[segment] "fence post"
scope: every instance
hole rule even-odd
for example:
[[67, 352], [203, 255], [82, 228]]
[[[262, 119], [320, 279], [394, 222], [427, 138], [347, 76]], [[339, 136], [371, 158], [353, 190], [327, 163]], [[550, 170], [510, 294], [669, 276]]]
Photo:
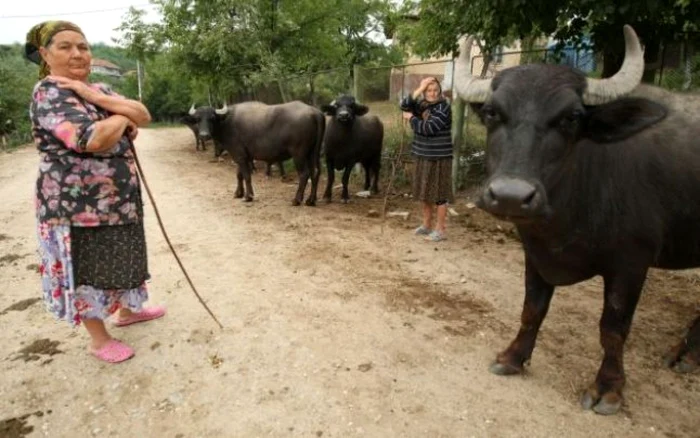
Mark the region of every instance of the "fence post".
[[353, 68], [353, 95], [358, 102], [363, 102], [361, 94], [362, 90], [360, 74], [361, 70], [360, 65], [354, 63]]
[[139, 101], [142, 101], [142, 73], [141, 64], [139, 59], [137, 59], [137, 77], [138, 93], [138, 97]]
[[456, 79], [454, 73], [456, 60], [453, 57], [452, 64], [452, 95], [453, 99], [452, 112], [452, 134], [451, 132], [453, 147], [452, 180], [452, 189], [455, 194], [459, 186], [458, 182], [460, 174], [462, 145], [464, 137], [464, 126], [466, 103], [458, 96], [455, 85]]
[[461, 162], [461, 153], [464, 136], [464, 123], [466, 111], [465, 112], [466, 106], [464, 101], [456, 95], [453, 87], [452, 123], [453, 162], [452, 165], [452, 186], [453, 192], [456, 192], [459, 186], [458, 181], [459, 181]]

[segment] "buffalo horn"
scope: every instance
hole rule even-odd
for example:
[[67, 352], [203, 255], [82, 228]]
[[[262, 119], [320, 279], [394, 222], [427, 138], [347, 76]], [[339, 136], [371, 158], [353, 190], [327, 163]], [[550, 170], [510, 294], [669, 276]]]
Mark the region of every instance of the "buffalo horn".
[[587, 78], [587, 87], [583, 95], [583, 100], [586, 105], [599, 105], [616, 99], [631, 92], [641, 81], [642, 76], [644, 72], [644, 53], [637, 36], [635, 32], [631, 26], [625, 25], [623, 29], [625, 40], [625, 57], [622, 65], [620, 69], [614, 76], [604, 79], [599, 79]]
[[471, 73], [471, 51], [474, 40], [474, 36], [469, 36], [460, 43], [460, 54], [455, 64], [454, 77], [454, 86], [458, 96], [462, 98], [465, 102], [482, 103], [486, 101], [491, 94], [491, 79], [486, 79], [474, 77]]

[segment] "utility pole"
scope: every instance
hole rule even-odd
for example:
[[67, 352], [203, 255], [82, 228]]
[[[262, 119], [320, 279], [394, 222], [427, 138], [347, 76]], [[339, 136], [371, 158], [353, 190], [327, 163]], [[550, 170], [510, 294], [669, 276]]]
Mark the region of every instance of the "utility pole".
[[139, 101], [142, 101], [142, 75], [141, 64], [139, 60], [137, 60], [137, 75], [138, 91], [138, 95]]

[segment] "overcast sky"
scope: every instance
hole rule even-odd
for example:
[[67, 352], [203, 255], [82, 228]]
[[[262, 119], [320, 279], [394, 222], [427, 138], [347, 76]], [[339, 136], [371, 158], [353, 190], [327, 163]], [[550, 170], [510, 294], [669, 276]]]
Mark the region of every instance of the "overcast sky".
[[0, 8], [0, 44], [9, 44], [17, 42], [24, 43], [26, 34], [32, 26], [42, 21], [58, 19], [70, 21], [80, 26], [91, 44], [102, 42], [113, 45], [112, 38], [118, 38], [121, 34], [115, 30], [121, 23], [130, 6], [149, 11], [146, 21], [158, 21], [158, 15], [154, 7], [148, 4], [148, 0], [73, 0], [66, 2], [51, 0], [2, 0]]

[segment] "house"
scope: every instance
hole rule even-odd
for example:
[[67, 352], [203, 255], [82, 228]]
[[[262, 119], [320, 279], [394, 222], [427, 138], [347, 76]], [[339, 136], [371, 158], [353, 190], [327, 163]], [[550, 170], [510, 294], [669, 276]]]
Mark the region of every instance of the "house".
[[[454, 69], [454, 63], [452, 54], [445, 56], [422, 59], [409, 52], [404, 65], [392, 69], [391, 76], [391, 99], [395, 100], [407, 95], [417, 88], [423, 78], [433, 76], [441, 82], [444, 94], [451, 99], [452, 80]], [[521, 60], [521, 46], [519, 40], [507, 47], [498, 47], [489, 66], [486, 76], [491, 76], [497, 71], [520, 64]], [[480, 76], [484, 63], [484, 59], [479, 46], [474, 44], [471, 51], [472, 58], [472, 74]], [[398, 44], [395, 38], [392, 44]]]
[[[454, 69], [453, 54], [448, 54], [447, 56], [422, 59], [409, 52], [404, 66], [399, 66], [391, 71], [391, 99], [395, 100], [407, 95], [417, 88], [423, 78], [431, 76], [435, 77], [441, 82], [444, 94], [451, 99], [452, 80]], [[500, 70], [519, 65], [523, 59], [523, 55], [528, 53], [527, 59], [533, 58], [529, 54], [544, 58], [546, 39], [539, 38], [533, 46], [537, 48], [534, 52], [523, 52], [521, 41], [517, 40], [509, 46], [497, 47], [488, 66], [485, 76], [490, 77]], [[481, 75], [484, 65], [484, 58], [478, 44], [473, 44], [471, 51], [472, 66], [471, 73], [476, 76]], [[401, 43], [394, 36], [395, 25], [385, 28], [385, 35], [395, 45]], [[411, 13], [403, 15], [399, 19], [410, 22], [415, 22], [419, 20], [418, 10], [416, 9]]]
[[120, 67], [108, 61], [100, 59], [93, 59], [91, 66], [91, 73], [96, 74], [114, 77], [117, 78], [122, 78], [122, 73]]

